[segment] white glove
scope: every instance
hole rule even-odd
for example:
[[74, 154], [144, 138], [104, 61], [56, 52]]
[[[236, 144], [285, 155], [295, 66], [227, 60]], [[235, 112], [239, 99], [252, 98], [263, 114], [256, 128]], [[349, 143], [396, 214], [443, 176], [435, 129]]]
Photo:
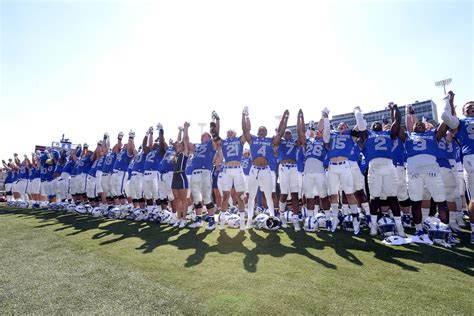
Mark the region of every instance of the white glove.
[[123, 140], [122, 139], [124, 135], [124, 133], [122, 132], [120, 132], [117, 137], [119, 140]]
[[131, 129], [128, 135], [130, 136], [128, 137], [133, 139], [135, 136], [135, 131], [134, 133]]
[[181, 131], [185, 129], [181, 126], [178, 126], [178, 130]]
[[213, 111], [212, 114], [212, 120], [219, 120], [220, 119], [219, 116], [216, 111]]
[[354, 113], [359, 112], [361, 112], [361, 110], [360, 106], [358, 106], [354, 107], [354, 111], [353, 109]]
[[105, 131], [103, 138], [104, 139], [108, 139], [109, 138], [109, 134], [106, 132]]
[[245, 106], [242, 112], [243, 115], [247, 117], [249, 116], [249, 110], [247, 106]]
[[312, 119], [308, 124], [308, 127], [309, 129], [313, 129], [314, 131], [315, 127], [315, 123]]
[[148, 130], [147, 131], [147, 135], [153, 134], [153, 130], [154, 130], [153, 126], [150, 126]]
[[163, 129], [163, 125], [161, 123], [157, 123], [156, 128], [158, 131], [162, 130]]
[[323, 117], [328, 118], [329, 112], [330, 114], [329, 108], [328, 110], [326, 106], [322, 111], [321, 113]]

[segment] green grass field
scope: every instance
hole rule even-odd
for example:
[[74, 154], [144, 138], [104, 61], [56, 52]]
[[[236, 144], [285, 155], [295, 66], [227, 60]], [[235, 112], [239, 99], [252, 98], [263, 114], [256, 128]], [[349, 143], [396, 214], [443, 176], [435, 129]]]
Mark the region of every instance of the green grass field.
[[474, 311], [474, 249], [467, 241], [467, 230], [460, 246], [450, 249], [429, 245], [384, 246], [377, 240], [369, 239], [366, 230], [357, 238], [346, 232], [310, 234], [289, 230], [273, 233], [251, 230], [244, 233], [234, 230], [207, 232], [202, 228], [198, 230], [178, 230], [172, 227], [120, 220], [108, 220], [48, 211], [28, 210], [14, 210], [2, 208], [0, 212], [0, 314], [49, 313], [96, 313], [225, 314], [455, 314], [473, 315]]

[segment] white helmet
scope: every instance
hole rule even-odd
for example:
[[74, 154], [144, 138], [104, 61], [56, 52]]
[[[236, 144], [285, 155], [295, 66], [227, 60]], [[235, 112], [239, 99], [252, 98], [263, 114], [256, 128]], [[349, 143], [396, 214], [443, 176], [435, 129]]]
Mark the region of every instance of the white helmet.
[[225, 223], [227, 222], [227, 218], [232, 215], [232, 214], [226, 211], [221, 211], [218, 215], [218, 220], [219, 222], [223, 222]]
[[240, 226], [240, 216], [236, 214], [230, 214], [232, 215], [228, 216], [226, 221], [229, 228], [239, 228]]
[[395, 235], [395, 223], [393, 219], [387, 215], [385, 215], [379, 219], [377, 223], [380, 234], [384, 237], [389, 237]]
[[305, 231], [310, 232], [314, 232], [319, 230], [317, 217], [312, 216], [308, 216], [310, 217], [306, 217], [304, 221], [304, 225], [303, 227]]
[[254, 220], [254, 227], [257, 229], [263, 229], [265, 224], [264, 225], [265, 221], [269, 218], [269, 215], [262, 213], [256, 216]]
[[354, 231], [353, 220], [354, 218], [352, 214], [349, 214], [344, 216], [341, 224], [343, 229], [350, 232]]
[[76, 213], [81, 214], [85, 214], [90, 213], [88, 212], [92, 210], [92, 208], [91, 206], [87, 204], [88, 205], [77, 205], [75, 209]]
[[147, 213], [145, 209], [138, 208], [133, 210], [134, 218], [135, 221], [142, 221], [146, 220], [147, 216]]
[[229, 207], [228, 212], [232, 214], [238, 214], [239, 212], [239, 211], [238, 207], [234, 206], [230, 206], [232, 207]]
[[441, 222], [438, 218], [431, 218], [424, 221], [425, 228], [428, 232], [429, 237], [434, 243], [442, 245], [446, 247], [450, 247], [449, 240], [451, 236], [451, 231], [450, 227], [446, 224]]
[[293, 223], [292, 221], [293, 215], [294, 214], [290, 211], [287, 211], [283, 212], [280, 216], [281, 221], [285, 223]]
[[265, 212], [265, 210], [261, 207], [257, 206], [255, 210], [255, 214], [257, 215], [266, 213]]
[[315, 216], [315, 220], [316, 220], [318, 227], [318, 231], [321, 228], [326, 228], [327, 226], [327, 218], [325, 214], [323, 213], [317, 213]]
[[71, 213], [75, 213], [76, 211], [75, 212], [76, 205], [74, 204], [69, 204], [66, 208], [67, 211]]
[[91, 214], [92, 217], [101, 217], [102, 215], [103, 209], [100, 207], [96, 207], [92, 209]]
[[20, 201], [18, 205], [18, 207], [24, 209], [28, 208], [29, 205], [28, 202], [22, 201]]
[[54, 202], [50, 203], [49, 204], [48, 206], [49, 210], [58, 210], [58, 204]]
[[307, 213], [307, 209], [304, 205], [301, 209], [300, 214], [299, 212], [300, 216], [300, 221], [305, 221], [305, 217], [306, 219], [308, 215]]
[[115, 206], [115, 207], [112, 208], [108, 210], [108, 218], [115, 219], [117, 219], [121, 217], [122, 211], [120, 208]]
[[162, 223], [166, 224], [169, 223], [172, 218], [172, 214], [170, 211], [166, 210], [162, 210], [158, 212], [158, 215], [156, 219], [156, 223]]

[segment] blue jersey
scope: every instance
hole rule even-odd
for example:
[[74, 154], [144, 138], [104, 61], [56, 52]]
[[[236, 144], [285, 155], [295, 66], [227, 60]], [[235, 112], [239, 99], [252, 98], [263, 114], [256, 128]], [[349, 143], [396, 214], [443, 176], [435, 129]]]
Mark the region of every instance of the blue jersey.
[[109, 152], [105, 157], [105, 159], [102, 168], [102, 173], [109, 174], [110, 174], [113, 172], [114, 166], [116, 159], [116, 153], [112, 152]]
[[207, 142], [195, 145], [195, 152], [192, 161], [191, 165], [192, 170], [203, 169], [212, 171], [213, 165], [213, 159], [216, 152], [213, 147], [212, 139]]
[[116, 159], [114, 165], [113, 170], [122, 171], [127, 171], [130, 163], [133, 157], [129, 156], [126, 148], [124, 148], [116, 155]]
[[185, 170], [185, 174], [188, 176], [190, 176], [192, 174], [193, 170], [194, 170], [192, 166], [192, 162], [193, 158], [189, 158], [186, 162]]
[[66, 163], [62, 171], [62, 172], [71, 174], [72, 170], [74, 166], [74, 162], [73, 160], [69, 158]]
[[5, 184], [8, 184], [14, 182], [12, 181], [13, 177], [13, 172], [11, 171], [7, 171], [5, 180]]
[[300, 145], [297, 150], [296, 157], [296, 163], [298, 172], [304, 172], [305, 160], [305, 154], [303, 149]]
[[360, 159], [361, 149], [360, 151], [359, 144], [357, 143], [355, 143], [350, 153], [350, 157], [349, 155], [348, 160], [356, 162], [358, 162]]
[[451, 166], [447, 157], [448, 157], [447, 152], [447, 142], [445, 138], [446, 137], [442, 137], [438, 143], [437, 162], [438, 163], [440, 167], [448, 168], [451, 169]]
[[261, 157], [265, 158], [270, 164], [270, 159], [274, 159], [273, 145], [273, 141], [272, 138], [267, 137], [263, 138], [260, 138], [252, 135], [251, 140], [252, 142], [250, 146], [250, 150], [252, 159], [257, 159], [255, 158]]
[[406, 154], [405, 147], [402, 141], [398, 138], [397, 139], [393, 140], [392, 155], [392, 161], [395, 166], [404, 166], [406, 161]]
[[97, 164], [97, 171], [102, 171], [102, 170], [105, 160], [106, 155], [102, 155], [99, 159], [95, 159], [98, 161]]
[[163, 157], [160, 162], [158, 171], [163, 174], [174, 170], [174, 162], [170, 159], [174, 156], [175, 152], [175, 151], [173, 147], [169, 147], [165, 153]]
[[46, 181], [52, 181], [54, 178], [54, 173], [55, 165], [54, 163], [52, 164], [47, 165]]
[[407, 153], [407, 158], [415, 156], [420, 154], [424, 154], [431, 155], [436, 157], [438, 150], [438, 146], [436, 138], [436, 134], [435, 131], [427, 131], [423, 133], [417, 133], [415, 132], [409, 133], [406, 139], [405, 145]]
[[268, 165], [270, 168], [270, 170], [276, 172], [277, 166], [277, 158], [274, 154], [270, 156], [268, 160]]
[[287, 160], [291, 160], [296, 161], [297, 159], [297, 141], [292, 139], [288, 141], [284, 139], [282, 139], [280, 144], [278, 148], [278, 160], [280, 161]]
[[231, 138], [225, 139], [222, 143], [222, 149], [223, 155], [225, 162], [236, 161], [241, 161], [243, 152], [243, 145], [241, 141], [240, 137], [233, 137], [235, 138]]
[[18, 178], [18, 173], [15, 171], [13, 171], [12, 174], [12, 183], [17, 181], [18, 180], [17, 176]]
[[474, 117], [467, 117], [459, 120], [460, 122], [456, 136], [460, 142], [463, 155], [469, 155], [474, 154]]
[[375, 158], [391, 158], [392, 156], [393, 143], [390, 131], [382, 131], [378, 132], [374, 131], [368, 131], [368, 135], [364, 145], [364, 155], [368, 163]]
[[61, 163], [58, 162], [55, 167], [54, 169], [54, 173], [57, 174], [61, 174], [64, 167]]
[[450, 142], [447, 142], [446, 145], [446, 149], [447, 159], [449, 160], [456, 161], [455, 141], [454, 140]]
[[131, 160], [128, 166], [127, 171], [128, 176], [127, 179], [130, 180], [131, 178], [132, 173], [134, 164], [134, 159], [131, 159]]
[[92, 165], [92, 161], [91, 159], [93, 154], [90, 151], [86, 153], [85, 156], [80, 159], [79, 164], [77, 171], [78, 174], [82, 174], [83, 173], [88, 174], [89, 171]]
[[141, 152], [137, 154], [134, 159], [133, 168], [132, 170], [139, 173], [143, 173], [144, 171], [145, 160], [145, 156], [143, 152]]
[[251, 164], [251, 158], [249, 157], [242, 157], [241, 163], [244, 175], [248, 176], [250, 172]]
[[28, 173], [29, 175], [28, 169], [25, 162], [22, 162], [19, 168], [18, 175], [18, 179], [28, 179]]
[[97, 176], [96, 175], [96, 173], [98, 169], [98, 164], [99, 160], [97, 158], [92, 164], [88, 172], [88, 176], [89, 175], [93, 177]]
[[354, 142], [351, 135], [351, 131], [346, 131], [342, 133], [336, 132], [331, 132], [329, 158], [341, 156], [344, 157], [349, 157], [354, 145]]
[[322, 162], [324, 162], [325, 158], [327, 155], [327, 150], [322, 138], [313, 138], [315, 139], [308, 138], [306, 142], [306, 146], [304, 154], [306, 159], [310, 158], [314, 158], [321, 161]]
[[160, 154], [161, 150], [162, 149], [159, 148], [152, 150], [146, 155], [144, 165], [144, 170], [147, 171], [158, 171], [160, 167], [161, 161], [163, 159], [163, 155]]

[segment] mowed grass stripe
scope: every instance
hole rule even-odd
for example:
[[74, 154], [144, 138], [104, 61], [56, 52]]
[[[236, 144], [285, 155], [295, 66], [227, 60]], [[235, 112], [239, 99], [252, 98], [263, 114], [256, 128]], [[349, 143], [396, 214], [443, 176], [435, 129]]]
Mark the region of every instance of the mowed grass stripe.
[[[91, 271], [97, 280], [133, 276], [141, 292], [164, 292], [155, 296], [165, 298], [163, 303], [146, 301], [138, 304], [143, 312], [155, 310], [195, 313], [270, 314], [275, 313], [294, 314], [379, 313], [386, 314], [441, 313], [470, 314], [474, 307], [471, 299], [474, 273], [473, 248], [466, 243], [452, 249], [419, 245], [411, 245], [400, 247], [387, 247], [363, 234], [357, 238], [345, 232], [312, 234], [295, 233], [290, 230], [277, 233], [254, 231], [240, 233], [236, 230], [208, 232], [204, 230], [177, 230], [167, 226], [160, 227], [153, 224], [124, 221], [114, 221], [47, 211], [16, 210], [0, 212], [0, 225], [16, 225], [27, 238], [35, 234], [43, 235], [46, 239], [54, 237], [61, 246], [51, 251], [56, 260], [74, 262], [77, 255], [67, 251], [81, 251], [81, 256], [93, 256], [86, 260], [94, 266], [96, 261], [112, 263], [118, 275], [107, 276], [108, 270]], [[68, 296], [75, 290], [81, 297], [89, 292], [63, 286]], [[121, 285], [103, 280], [112, 287], [109, 292], [115, 296]], [[134, 312], [135, 305], [131, 303], [123, 311]], [[70, 302], [72, 310], [84, 311], [76, 306]], [[11, 239], [2, 229], [2, 239]], [[105, 296], [104, 291], [97, 291], [97, 297]], [[25, 266], [23, 273], [31, 273]], [[16, 301], [18, 297], [13, 296], [9, 300]], [[92, 304], [88, 311], [95, 310]], [[140, 278], [149, 282], [140, 282]]]

